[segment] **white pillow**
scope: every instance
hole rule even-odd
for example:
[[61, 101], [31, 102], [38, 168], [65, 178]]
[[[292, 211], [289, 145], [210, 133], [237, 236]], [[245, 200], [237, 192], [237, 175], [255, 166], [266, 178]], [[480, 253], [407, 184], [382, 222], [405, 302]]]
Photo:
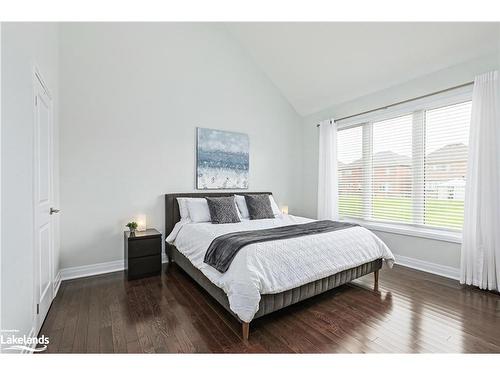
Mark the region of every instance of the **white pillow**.
[[179, 206], [180, 216], [181, 220], [189, 219], [189, 212], [187, 206], [187, 200], [192, 199], [193, 198], [176, 198]]
[[245, 219], [249, 219], [249, 213], [245, 198], [244, 196], [240, 195], [235, 195], [235, 201], [238, 208], [238, 210], [241, 216], [241, 218]]
[[271, 207], [273, 211], [273, 215], [274, 213], [275, 217], [281, 217], [282, 215], [282, 213], [275, 201], [273, 195], [269, 195], [271, 206]]
[[210, 222], [211, 218], [209, 209], [207, 201], [205, 198], [192, 198], [187, 200], [187, 208], [189, 213], [189, 217], [192, 222]]

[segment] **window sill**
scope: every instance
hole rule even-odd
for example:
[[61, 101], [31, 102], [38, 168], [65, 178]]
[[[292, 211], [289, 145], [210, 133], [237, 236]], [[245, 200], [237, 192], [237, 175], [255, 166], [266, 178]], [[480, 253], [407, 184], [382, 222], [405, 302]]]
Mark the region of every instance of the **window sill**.
[[356, 223], [368, 229], [377, 231], [397, 234], [418, 237], [431, 239], [455, 243], [462, 243], [462, 233], [458, 232], [434, 229], [419, 227], [414, 227], [409, 225], [397, 224], [392, 224], [352, 219], [347, 219], [342, 220], [345, 221]]

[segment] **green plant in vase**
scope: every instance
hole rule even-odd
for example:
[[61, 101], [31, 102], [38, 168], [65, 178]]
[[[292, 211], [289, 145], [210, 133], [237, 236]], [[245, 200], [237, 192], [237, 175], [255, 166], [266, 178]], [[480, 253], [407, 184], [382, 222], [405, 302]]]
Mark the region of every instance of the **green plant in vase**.
[[135, 235], [135, 232], [138, 226], [137, 222], [130, 222], [125, 226], [129, 228], [130, 232], [131, 235]]

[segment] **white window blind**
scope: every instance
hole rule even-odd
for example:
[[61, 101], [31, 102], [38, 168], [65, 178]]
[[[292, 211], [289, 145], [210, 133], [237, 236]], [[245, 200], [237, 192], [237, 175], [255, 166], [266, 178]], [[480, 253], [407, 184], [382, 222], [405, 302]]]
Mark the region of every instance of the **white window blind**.
[[371, 194], [373, 200], [371, 218], [384, 221], [412, 222], [412, 216], [411, 204], [412, 188], [412, 115], [407, 115], [373, 123], [372, 185]]
[[362, 142], [362, 127], [356, 127], [344, 130], [338, 132], [338, 147], [339, 209], [339, 215], [359, 218], [363, 218], [363, 165]]
[[467, 162], [467, 153], [469, 130], [471, 114], [471, 101], [426, 111], [425, 118], [425, 158], [424, 167], [425, 179], [424, 224], [441, 227], [462, 229], [464, 208], [465, 181]]
[[339, 196], [339, 212], [341, 217], [361, 219], [379, 222], [398, 223], [423, 227], [431, 227], [449, 230], [460, 230], [463, 223], [464, 200], [468, 139], [471, 110], [470, 94], [463, 92], [459, 95], [416, 103], [413, 107], [410, 102], [403, 108], [385, 115], [377, 113], [370, 117], [364, 116], [361, 123], [339, 124], [338, 139]]

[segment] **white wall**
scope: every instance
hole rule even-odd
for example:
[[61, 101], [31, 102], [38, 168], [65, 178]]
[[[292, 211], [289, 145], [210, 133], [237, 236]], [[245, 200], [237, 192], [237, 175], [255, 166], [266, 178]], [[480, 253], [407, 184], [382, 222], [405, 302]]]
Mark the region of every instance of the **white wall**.
[[[302, 215], [316, 217], [318, 161], [318, 132], [315, 125], [321, 120], [329, 118], [339, 118], [409, 99], [461, 84], [473, 80], [475, 75], [500, 68], [500, 56], [497, 52], [475, 60], [468, 61], [427, 75], [407, 82], [403, 84], [338, 105], [329, 108], [304, 118], [302, 135], [304, 183], [302, 192], [303, 204], [299, 210]], [[456, 268], [460, 267], [460, 244], [388, 233], [375, 232], [386, 242], [396, 255], [400, 255], [448, 267]]]
[[195, 191], [195, 127], [204, 127], [245, 132], [250, 136], [250, 191], [273, 190], [279, 202], [289, 205], [291, 212], [299, 207], [301, 178], [300, 141], [301, 119], [277, 90], [219, 24], [107, 24], [61, 24], [61, 210], [61, 266], [65, 268], [123, 259], [123, 229], [128, 220], [140, 212], [147, 215], [148, 225], [164, 232], [164, 193]]
[[[33, 160], [34, 122], [33, 99], [33, 67], [37, 65], [54, 97], [54, 108], [57, 113], [58, 99], [58, 25], [48, 23], [2, 23], [1, 42], [2, 71], [1, 94], [1, 199], [2, 203], [1, 218], [1, 288], [1, 303], [2, 329], [19, 329], [19, 335], [29, 334], [32, 327], [33, 296], [34, 292], [33, 287]], [[56, 273], [59, 255], [55, 253]], [[54, 120], [54, 125], [57, 133], [57, 114]]]

